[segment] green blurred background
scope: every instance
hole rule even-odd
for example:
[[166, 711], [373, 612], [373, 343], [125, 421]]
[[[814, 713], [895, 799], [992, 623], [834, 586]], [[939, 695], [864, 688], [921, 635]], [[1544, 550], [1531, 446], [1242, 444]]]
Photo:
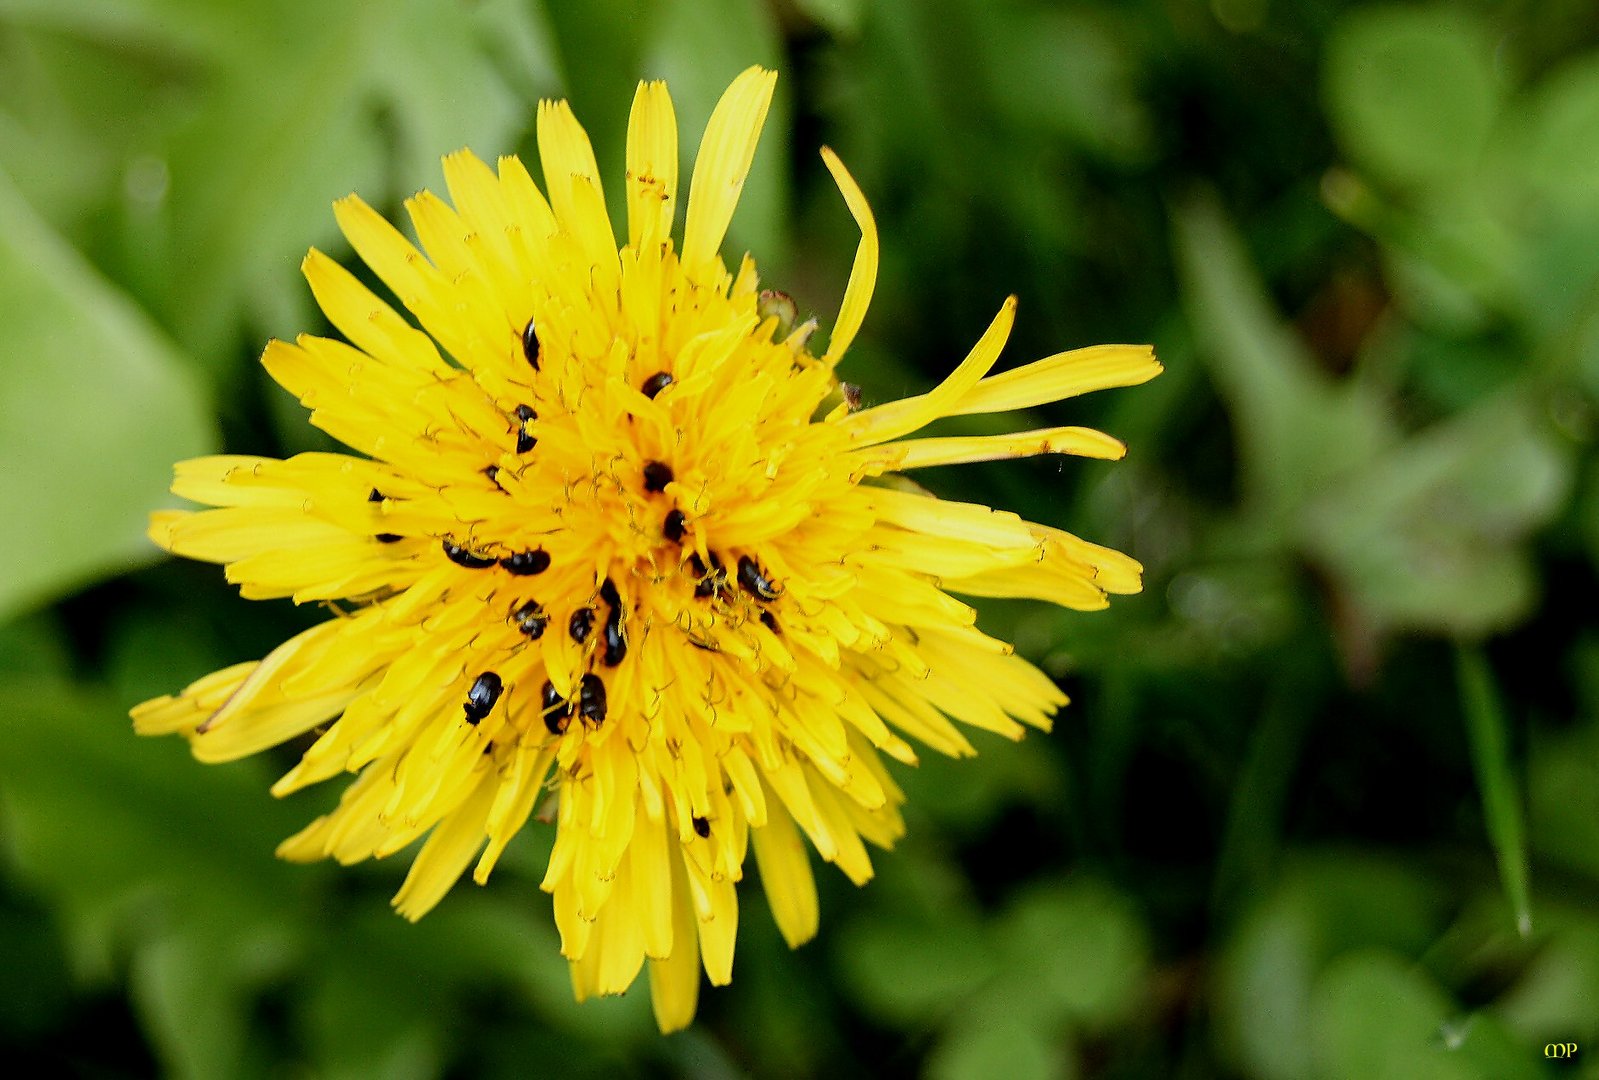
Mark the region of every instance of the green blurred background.
[[[1308, 0], [640, 0], [329, 3], [312, 0], [0, 0], [0, 1039], [14, 1075], [363, 1078], [581, 1076], [1292, 1077], [1509, 1078], [1599, 1074], [1599, 462], [1599, 25], [1587, 0], [1421, 7]], [[619, 177], [627, 103], [640, 75], [670, 79], [689, 152], [720, 89], [752, 61], [778, 67], [783, 79], [731, 243], [825, 321], [836, 310], [856, 238], [815, 151], [834, 145], [871, 197], [885, 240], [877, 302], [844, 371], [876, 401], [923, 389], [951, 367], [1011, 290], [1022, 304], [1004, 366], [1098, 341], [1154, 342], [1168, 369], [1156, 383], [1040, 410], [1022, 422], [1101, 424], [1132, 447], [1121, 464], [1052, 460], [941, 470], [922, 478], [946, 496], [983, 499], [1130, 551], [1148, 567], [1146, 592], [1095, 616], [994, 602], [984, 624], [1041, 662], [1076, 698], [1053, 734], [1016, 745], [978, 735], [979, 759], [905, 772], [910, 834], [864, 891], [823, 867], [820, 938], [789, 953], [750, 880], [733, 988], [705, 993], [697, 1026], [668, 1040], [655, 1035], [643, 986], [615, 1001], [574, 1006], [539, 878], [550, 838], [530, 827], [486, 890], [464, 885], [415, 928], [388, 911], [401, 860], [345, 870], [274, 863], [273, 845], [330, 802], [332, 791], [273, 801], [264, 789], [290, 756], [202, 768], [177, 740], [136, 740], [125, 708], [272, 645], [325, 612], [240, 601], [215, 567], [161, 561], [141, 533], [177, 458], [217, 450], [286, 454], [326, 445], [254, 362], [267, 337], [324, 328], [296, 268], [311, 243], [346, 257], [328, 203], [352, 189], [391, 212], [456, 147], [529, 154], [535, 100], [567, 94], [594, 136], [607, 177]], [[949, 425], [967, 433], [1017, 428], [1009, 417]], [[1546, 1061], [1549, 1041], [1577, 1043], [1575, 1062]]]

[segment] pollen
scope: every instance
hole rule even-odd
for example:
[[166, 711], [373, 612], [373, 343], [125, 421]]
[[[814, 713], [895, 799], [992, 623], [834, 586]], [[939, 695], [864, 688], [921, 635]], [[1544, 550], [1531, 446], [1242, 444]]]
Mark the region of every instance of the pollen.
[[929, 466], [1049, 453], [1116, 459], [1124, 447], [1104, 433], [1072, 426], [984, 437], [915, 437], [943, 416], [1013, 411], [1154, 377], [1161, 369], [1147, 346], [1104, 346], [1065, 352], [991, 376], [1017, 312], [1013, 297], [943, 383], [918, 396], [867, 408], [837, 372], [864, 320], [875, 282], [880, 241], [866, 198], [835, 154], [821, 152], [862, 235], [839, 313], [819, 354], [791, 296], [763, 286], [749, 256], [730, 267], [720, 254], [770, 102], [776, 74], [755, 67], [736, 78], [713, 113], [695, 161], [680, 243], [672, 234], [678, 188], [677, 127], [664, 84], [640, 85], [628, 127], [625, 237], [613, 230], [590, 142], [564, 102], [542, 103], [536, 121], [543, 187], [514, 156], [490, 166], [463, 150], [443, 159], [449, 200], [424, 191], [406, 203], [416, 244], [353, 194], [334, 205], [340, 229], [404, 313], [317, 250], [303, 264], [313, 295], [341, 336], [269, 343], [261, 362], [351, 454], [204, 457], [177, 465], [174, 492], [208, 509], [156, 512], [150, 536], [174, 554], [220, 563], [245, 598], [339, 602], [341, 616], [133, 711], [137, 731], [186, 735], [200, 761], [226, 762], [319, 730], [275, 795], [349, 774], [340, 804], [279, 847], [289, 860], [382, 858], [420, 843], [394, 907], [420, 919], [467, 873], [483, 884], [511, 839], [553, 801], [555, 840], [543, 879], [578, 998], [624, 992], [647, 966], [657, 1020], [664, 1031], [692, 1021], [703, 971], [714, 985], [731, 980], [742, 878], [751, 848], [778, 928], [793, 946], [817, 933], [818, 905], [809, 849], [860, 885], [873, 876], [868, 847], [889, 848], [903, 832], [901, 792], [885, 759], [911, 766], [919, 746], [958, 757], [974, 753], [965, 728], [1013, 737], [1044, 728], [1067, 699], [1048, 677], [980, 628], [966, 597], [1026, 597], [1087, 611], [1141, 586], [1132, 558], [1000, 509], [941, 500], [897, 475]]

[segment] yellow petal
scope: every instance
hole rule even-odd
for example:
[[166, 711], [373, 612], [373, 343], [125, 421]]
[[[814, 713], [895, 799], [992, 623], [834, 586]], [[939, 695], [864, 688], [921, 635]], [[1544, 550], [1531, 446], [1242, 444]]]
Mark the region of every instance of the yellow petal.
[[[541, 101], [538, 108], [536, 129], [538, 146], [551, 206], [561, 227], [577, 239], [585, 255], [595, 264], [616, 257], [616, 244], [609, 220], [604, 211], [603, 189], [590, 140], [565, 101]], [[595, 198], [579, 201], [575, 192], [588, 189]]]
[[697, 277], [703, 263], [716, 259], [753, 160], [756, 145], [768, 111], [777, 73], [755, 66], [743, 71], [726, 90], [712, 113], [696, 157], [687, 210], [681, 261], [689, 275]]
[[1032, 407], [1102, 389], [1136, 385], [1152, 379], [1163, 370], [1151, 347], [1139, 345], [1102, 345], [1064, 352], [982, 380], [950, 410], [950, 415], [1001, 412]]
[[989, 549], [1020, 548], [1035, 549], [1041, 544], [1026, 522], [1014, 513], [998, 510], [979, 504], [956, 502], [884, 487], [863, 489], [877, 520], [920, 533], [962, 541]]
[[1109, 606], [1105, 592], [1095, 584], [1090, 573], [1082, 576], [1067, 576], [1054, 573], [1040, 564], [1024, 564], [1010, 567], [990, 569], [965, 576], [944, 578], [944, 587], [953, 592], [970, 596], [1037, 599], [1051, 602], [1070, 609], [1087, 611], [1101, 610]]
[[670, 906], [672, 919], [672, 952], [666, 959], [650, 959], [648, 963], [652, 1005], [659, 1030], [664, 1034], [684, 1029], [692, 1022], [697, 1008], [700, 977], [698, 927], [681, 858], [674, 849], [671, 859], [671, 894], [657, 901]]
[[769, 804], [770, 809], [766, 827], [751, 830], [751, 837], [764, 890], [775, 921], [786, 942], [794, 949], [815, 936], [819, 922], [819, 906], [807, 849], [793, 820], [774, 798]]
[[415, 859], [405, 880], [392, 902], [399, 915], [414, 922], [434, 907], [460, 878], [485, 840], [484, 826], [496, 789], [492, 770], [484, 770], [484, 775], [463, 802], [450, 812], [437, 824]]
[[259, 661], [247, 661], [209, 674], [190, 684], [177, 695], [166, 695], [143, 702], [132, 710], [135, 732], [147, 735], [169, 734], [176, 732], [190, 733], [224, 703], [259, 665]]
[[874, 291], [879, 261], [879, 241], [874, 217], [864, 194], [835, 153], [825, 146], [820, 153], [861, 232], [861, 236], [839, 313], [823, 361], [826, 365], [835, 365], [851, 344], [863, 323]]
[[443, 371], [445, 367], [430, 339], [414, 328], [363, 285], [348, 271], [313, 247], [302, 263], [302, 270], [320, 307], [336, 328], [354, 345], [376, 359], [401, 369], [411, 369], [424, 374]]
[[888, 441], [917, 430], [942, 417], [980, 381], [996, 361], [1007, 339], [1015, 318], [1016, 298], [1012, 295], [1005, 302], [985, 332], [956, 369], [939, 385], [925, 394], [867, 409], [846, 418], [838, 425], [859, 445], [869, 445]]
[[677, 126], [673, 105], [664, 81], [640, 82], [633, 102], [627, 137], [627, 187], [629, 222], [629, 243], [636, 248], [657, 244], [670, 236], [674, 214], [678, 172]]
[[1115, 438], [1093, 429], [1077, 427], [1061, 427], [997, 436], [938, 437], [908, 440], [874, 448], [866, 458], [872, 471], [897, 471], [944, 465], [1061, 453], [1106, 460], [1118, 460], [1126, 454], [1126, 446]]

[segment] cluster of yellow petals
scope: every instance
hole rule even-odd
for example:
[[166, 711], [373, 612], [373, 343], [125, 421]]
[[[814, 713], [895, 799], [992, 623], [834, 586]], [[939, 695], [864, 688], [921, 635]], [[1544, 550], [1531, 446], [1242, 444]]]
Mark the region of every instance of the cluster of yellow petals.
[[866, 313], [876, 274], [878, 237], [864, 196], [834, 154], [822, 152], [863, 235], [841, 310], [822, 357], [807, 350], [814, 323], [794, 324], [780, 295], [761, 292], [751, 260], [730, 273], [719, 255], [771, 98], [775, 74], [754, 67], [735, 80], [712, 115], [695, 164], [680, 249], [671, 239], [677, 193], [677, 124], [663, 84], [639, 86], [627, 136], [627, 241], [614, 237], [590, 143], [564, 102], [541, 104], [537, 127], [544, 191], [514, 156], [492, 169], [465, 151], [444, 159], [451, 204], [425, 191], [406, 203], [420, 248], [353, 195], [335, 205], [338, 222], [356, 252], [416, 319], [413, 324], [317, 250], [303, 266], [317, 300], [346, 342], [311, 336], [268, 345], [263, 364], [312, 411], [313, 422], [362, 455], [216, 456], [179, 464], [173, 491], [213, 509], [156, 513], [151, 535], [172, 553], [221, 563], [246, 597], [332, 602], [337, 614], [257, 661], [235, 665], [134, 710], [140, 732], [186, 734], [201, 761], [227, 761], [318, 731], [275, 794], [354, 772], [339, 807], [281, 845], [285, 858], [354, 861], [396, 853], [426, 836], [395, 902], [402, 915], [420, 918], [470, 869], [480, 884], [530, 816], [554, 813], [556, 836], [545, 879], [578, 998], [626, 991], [646, 964], [662, 1030], [684, 1027], [695, 1013], [701, 968], [715, 985], [731, 980], [740, 881], [749, 847], [782, 934], [795, 945], [815, 934], [819, 912], [807, 845], [858, 883], [872, 876], [866, 843], [886, 848], [902, 833], [901, 794], [881, 760], [916, 761], [909, 739], [952, 756], [974, 753], [956, 722], [1013, 737], [1047, 725], [1065, 699], [1051, 680], [975, 627], [975, 611], [951, 595], [1037, 598], [1084, 610], [1139, 587], [1139, 566], [1128, 557], [1003, 511], [940, 500], [889, 473], [935, 465], [1050, 452], [1119, 458], [1122, 445], [1092, 429], [1054, 428], [1007, 436], [907, 438], [941, 416], [1009, 411], [1153, 377], [1160, 369], [1147, 347], [1109, 346], [1068, 352], [989, 377], [1013, 322], [1013, 299], [945, 382], [921, 396], [859, 410], [834, 373]]

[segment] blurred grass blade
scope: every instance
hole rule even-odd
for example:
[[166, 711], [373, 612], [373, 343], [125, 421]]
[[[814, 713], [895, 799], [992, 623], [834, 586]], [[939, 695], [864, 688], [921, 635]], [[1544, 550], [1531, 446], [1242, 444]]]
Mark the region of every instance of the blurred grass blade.
[[1243, 240], [1213, 196], [1203, 192], [1178, 206], [1172, 214], [1173, 244], [1185, 309], [1194, 327], [1199, 350], [1238, 434], [1240, 469], [1248, 499], [1269, 520], [1283, 522], [1327, 482], [1370, 461], [1392, 438], [1392, 421], [1376, 397], [1358, 382], [1332, 380], [1277, 310]]
[[1489, 668], [1480, 651], [1461, 647], [1457, 653], [1457, 672], [1469, 743], [1483, 803], [1483, 810], [1490, 841], [1494, 847], [1506, 895], [1515, 913], [1519, 933], [1525, 938], [1531, 931], [1527, 856], [1523, 813], [1508, 757], [1504, 712]]

